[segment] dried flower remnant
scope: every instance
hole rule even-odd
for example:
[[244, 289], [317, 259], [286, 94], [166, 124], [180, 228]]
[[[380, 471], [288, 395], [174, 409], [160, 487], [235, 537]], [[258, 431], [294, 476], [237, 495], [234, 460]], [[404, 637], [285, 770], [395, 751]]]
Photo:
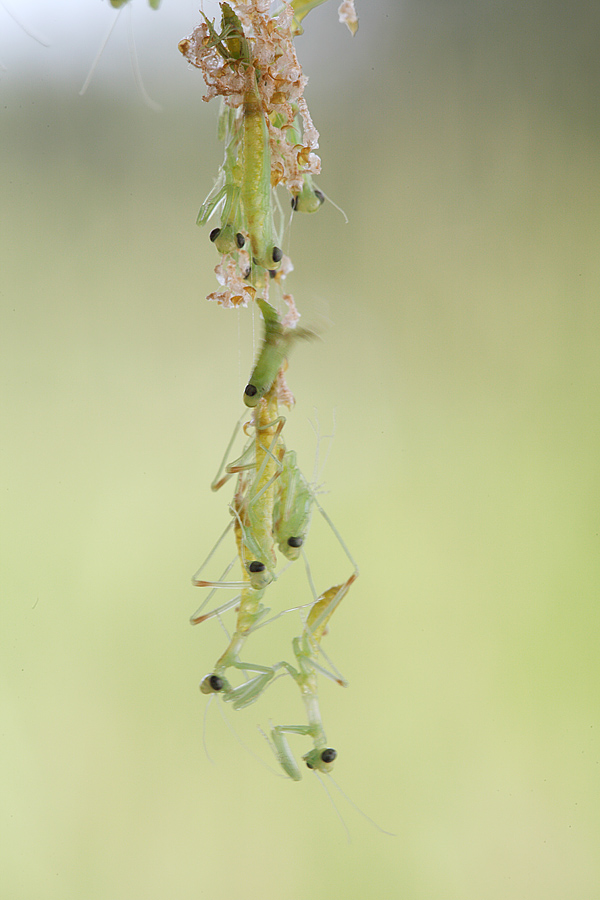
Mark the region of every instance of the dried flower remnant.
[[301, 316], [295, 304], [293, 296], [289, 294], [283, 294], [283, 300], [286, 304], [288, 308], [288, 312], [282, 319], [281, 324], [284, 329], [290, 329], [295, 328]]
[[354, 36], [358, 29], [358, 18], [355, 9], [354, 0], [343, 0], [338, 10], [339, 20], [341, 24], [346, 24], [352, 35]]
[[[223, 55], [223, 43], [210, 23], [204, 22], [179, 44], [179, 49], [189, 62], [202, 70], [209, 92], [202, 98], [207, 101], [216, 96], [222, 96], [227, 104], [234, 108], [243, 107], [245, 95], [255, 84], [269, 131], [272, 156], [272, 172], [277, 173], [275, 182], [298, 191], [302, 172], [318, 174], [320, 170], [320, 159], [313, 152], [318, 146], [318, 135], [303, 95], [307, 79], [303, 74], [293, 43], [293, 9], [285, 5], [277, 17], [271, 18], [263, 10], [269, 7], [270, 3], [256, 4], [245, 3], [238, 1], [235, 6], [249, 53], [249, 60], [243, 55], [237, 59]], [[303, 119], [303, 135], [292, 153], [284, 133], [293, 123], [298, 112]]]
[[294, 407], [296, 402], [295, 397], [287, 384], [285, 377], [285, 370], [286, 366], [282, 366], [278, 373], [273, 386], [273, 391], [278, 403], [284, 405], [290, 410]]

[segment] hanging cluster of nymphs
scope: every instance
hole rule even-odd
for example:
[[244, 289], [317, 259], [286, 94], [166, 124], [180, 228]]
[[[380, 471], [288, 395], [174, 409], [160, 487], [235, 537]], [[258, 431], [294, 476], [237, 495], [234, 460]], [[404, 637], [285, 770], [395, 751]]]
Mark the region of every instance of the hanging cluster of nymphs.
[[[288, 734], [310, 737], [313, 747], [302, 756], [308, 768], [329, 773], [337, 753], [327, 742], [319, 708], [317, 677], [320, 673], [344, 686], [345, 681], [321, 652], [320, 644], [330, 619], [359, 573], [355, 563], [297, 464], [295, 452], [286, 448], [283, 435], [285, 420], [279, 406], [293, 407], [294, 399], [283, 378], [291, 346], [315, 334], [298, 326], [299, 315], [291, 295], [282, 292], [282, 281], [293, 267], [281, 248], [283, 216], [275, 188], [287, 189], [293, 212], [316, 213], [325, 198], [313, 181], [320, 170], [318, 136], [303, 95], [305, 79], [293, 43], [308, 12], [326, 0], [291, 0], [270, 14], [271, 0], [234, 0], [221, 4], [221, 24], [206, 19], [178, 47], [187, 60], [202, 71], [207, 88], [205, 100], [221, 96], [218, 135], [224, 145], [224, 157], [215, 186], [199, 210], [198, 225], [215, 222], [209, 235], [220, 257], [215, 271], [221, 288], [207, 296], [226, 308], [255, 304], [263, 318], [263, 342], [243, 395], [246, 413], [240, 418], [211, 489], [217, 490], [234, 477], [235, 489], [229, 508], [231, 522], [194, 577], [193, 585], [211, 590], [191, 620], [193, 625], [217, 617], [225, 629], [223, 618], [229, 611], [234, 622], [228, 645], [199, 686], [204, 694], [217, 694], [238, 710], [258, 700], [277, 676], [286, 675], [297, 685], [306, 711], [306, 724], [271, 726], [269, 741], [285, 773], [297, 781], [301, 772], [288, 743]], [[299, 635], [292, 642], [292, 660], [265, 664], [246, 661], [245, 645], [250, 635], [271, 620], [263, 600], [283, 569], [301, 557], [306, 565], [308, 598], [299, 598], [294, 608], [305, 608]], [[351, 563], [350, 575], [319, 593], [314, 586], [305, 551], [312, 510], [319, 510]], [[199, 578], [220, 544], [233, 536], [236, 556], [216, 580], [209, 581]], [[353, 0], [345, 0], [339, 8], [339, 17], [355, 34], [357, 23]], [[210, 600], [219, 589], [235, 592], [231, 600], [205, 612]], [[229, 458], [241, 430], [247, 440], [235, 459]], [[277, 310], [273, 284], [286, 307], [285, 316]], [[237, 581], [229, 575], [235, 566], [241, 570]], [[291, 610], [278, 610], [273, 619]]]

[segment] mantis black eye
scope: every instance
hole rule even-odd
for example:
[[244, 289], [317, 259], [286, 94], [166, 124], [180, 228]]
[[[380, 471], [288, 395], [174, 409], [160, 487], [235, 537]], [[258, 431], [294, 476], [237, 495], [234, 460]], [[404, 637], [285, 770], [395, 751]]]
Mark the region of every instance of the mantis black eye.
[[328, 748], [323, 750], [321, 754], [321, 760], [325, 763], [331, 763], [336, 759], [337, 755], [337, 751], [332, 748]]
[[324, 193], [317, 189], [315, 189], [314, 193], [317, 198], [322, 205], [325, 199]]
[[252, 561], [248, 566], [248, 572], [254, 573], [261, 572], [265, 570], [265, 566], [262, 562], [258, 561]]
[[222, 690], [224, 685], [223, 684], [223, 680], [219, 676], [212, 674], [209, 679], [209, 683], [211, 687], [214, 692], [218, 692]]
[[210, 241], [213, 242], [217, 239], [221, 231], [219, 227], [215, 228], [210, 232], [209, 237]]
[[257, 393], [257, 389], [254, 385], [250, 384], [249, 383], [246, 387], [244, 392], [246, 396], [251, 397], [255, 397]]
[[272, 256], [273, 262], [278, 263], [280, 262], [283, 256], [282, 250], [274, 245], [272, 252]]
[[298, 198], [297, 196], [292, 198], [291, 203], [291, 207], [293, 211], [297, 211], [298, 207]]
[[210, 694], [214, 692], [220, 692], [226, 688], [226, 681], [218, 675], [213, 674], [205, 676], [205, 677], [200, 684], [200, 689], [203, 694]]
[[290, 537], [287, 541], [288, 546], [295, 548], [300, 548], [303, 544], [303, 539], [299, 537]]
[[236, 243], [239, 249], [243, 248], [245, 244], [245, 238], [243, 234], [239, 233], [237, 233], [235, 237]]

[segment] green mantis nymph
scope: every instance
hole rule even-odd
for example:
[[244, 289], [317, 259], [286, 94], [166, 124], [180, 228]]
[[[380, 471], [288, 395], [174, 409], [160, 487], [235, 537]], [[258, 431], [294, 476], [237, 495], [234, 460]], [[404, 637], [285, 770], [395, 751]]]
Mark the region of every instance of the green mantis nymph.
[[[232, 689], [224, 674], [230, 667], [247, 670], [252, 666], [240, 664], [239, 655], [250, 633], [269, 611], [262, 603], [265, 587], [257, 589], [252, 586], [250, 573], [244, 572], [241, 594], [222, 606], [204, 615], [195, 614], [191, 620], [192, 624], [198, 624], [237, 605], [236, 627], [227, 648], [217, 661], [211, 673], [205, 677], [201, 683], [200, 688], [203, 693], [222, 692], [227, 695]], [[234, 524], [237, 545], [240, 557], [244, 557], [242, 530], [240, 523], [237, 519]], [[193, 582], [201, 585], [201, 582]]]
[[227, 3], [221, 3], [222, 16], [220, 33], [215, 30], [214, 24], [204, 17], [210, 34], [211, 44], [226, 61], [243, 66], [247, 71], [247, 87], [244, 93], [243, 108], [241, 159], [241, 196], [252, 252], [252, 259], [255, 264], [271, 271], [278, 269], [283, 256], [281, 249], [275, 244], [271, 190], [271, 155], [268, 130], [261, 99], [258, 91], [257, 74], [253, 61], [251, 47], [245, 35], [239, 18]]
[[262, 346], [248, 383], [245, 389], [243, 398], [245, 405], [251, 408], [255, 407], [261, 398], [265, 396], [271, 388], [279, 371], [288, 355], [293, 342], [300, 338], [309, 339], [315, 336], [314, 332], [307, 329], [284, 329], [278, 314], [264, 299], [257, 298], [257, 303], [263, 314], [265, 331]]
[[292, 208], [294, 212], [314, 213], [320, 208], [325, 199], [324, 193], [315, 187], [311, 175], [307, 173], [303, 177], [303, 185], [301, 191], [293, 196], [291, 203]]
[[[220, 659], [212, 672], [203, 679], [200, 686], [203, 693], [220, 693], [224, 700], [231, 703], [235, 709], [241, 709], [253, 703], [261, 696], [277, 674], [283, 670], [295, 680], [299, 688], [307, 710], [308, 724], [296, 726], [275, 726], [272, 730], [272, 746], [285, 772], [296, 781], [302, 778], [284, 734], [291, 733], [313, 737], [314, 748], [302, 757], [308, 767], [326, 773], [330, 772], [338, 752], [328, 747], [320, 713], [317, 688], [317, 672], [324, 674], [341, 686], [346, 686], [346, 682], [338, 675], [334, 675], [318, 663], [319, 646], [328, 622], [357, 576], [354, 572], [344, 584], [337, 585], [324, 592], [312, 605], [302, 635], [292, 641], [297, 668], [284, 660], [269, 667], [240, 661], [238, 654], [242, 646], [237, 629], [228, 651]], [[257, 672], [255, 676], [237, 687], [233, 687], [222, 674], [228, 666], [249, 672]], [[261, 608], [257, 615], [253, 614], [247, 631], [255, 629], [267, 610]]]
[[[239, 583], [213, 583], [194, 580], [194, 585], [210, 587], [242, 587], [241, 597], [205, 615], [192, 617], [192, 623], [198, 623], [231, 607], [239, 599], [235, 631], [225, 652], [218, 660], [212, 672], [202, 682], [201, 688], [204, 693], [224, 691], [224, 696], [234, 702], [234, 706], [245, 705], [245, 692], [250, 694], [249, 702], [253, 702], [252, 689], [243, 685], [238, 689], [232, 688], [223, 675], [229, 667], [250, 671], [257, 671], [259, 680], [265, 675], [264, 667], [240, 663], [239, 654], [249, 634], [268, 611], [261, 603], [265, 589], [273, 577], [272, 572], [276, 562], [272, 529], [274, 497], [274, 483], [278, 474], [279, 462], [274, 452], [284, 421], [277, 414], [277, 399], [271, 395], [262, 400], [255, 414], [255, 456], [251, 486], [247, 490], [248, 472], [247, 466], [241, 466], [238, 475], [238, 485], [232, 506], [236, 542], [243, 572], [243, 581]], [[253, 502], [248, 502], [248, 492]]]
[[[308, 768], [326, 774], [331, 772], [338, 751], [328, 746], [319, 707], [317, 673], [326, 675], [341, 686], [346, 686], [346, 682], [338, 675], [332, 674], [317, 661], [320, 650], [320, 643], [331, 617], [357, 577], [355, 571], [346, 582], [329, 588], [313, 603], [302, 634], [293, 640], [292, 645], [297, 667], [283, 660], [269, 667], [240, 661], [238, 653], [243, 643], [237, 630], [228, 649], [218, 662], [213, 671], [203, 679], [200, 686], [203, 693], [218, 693], [236, 709], [244, 708], [257, 700], [282, 670], [291, 676], [298, 686], [305, 706], [308, 721], [306, 725], [272, 726], [270, 744], [280, 764], [287, 775], [295, 781], [301, 780], [301, 772], [287, 741], [287, 733], [312, 737], [313, 748], [302, 757]], [[237, 687], [232, 687], [223, 674], [227, 666], [258, 674]], [[258, 618], [252, 617], [250, 629], [257, 627]]]
[[282, 470], [276, 482], [276, 491], [273, 512], [273, 534], [279, 550], [287, 559], [294, 560], [299, 558], [309, 527], [314, 493], [297, 465], [295, 451], [286, 451], [282, 461]]
[[[274, 579], [276, 560], [273, 531], [274, 484], [280, 471], [284, 449], [278, 447], [285, 419], [277, 414], [277, 398], [271, 394], [262, 400], [254, 414], [254, 424], [255, 434], [253, 442], [254, 459], [248, 464], [245, 460], [251, 448], [247, 447], [239, 460], [227, 467], [228, 474], [238, 473], [238, 482], [233, 502], [230, 508], [233, 515], [238, 553], [244, 576], [255, 590], [261, 590]], [[212, 552], [193, 578], [193, 585], [203, 587], [236, 588], [245, 586], [245, 582], [211, 582], [198, 580], [198, 575], [212, 554]], [[228, 476], [213, 484], [214, 489], [220, 487]]]
[[[325, 196], [322, 191], [315, 187], [312, 175], [308, 172], [304, 172], [302, 176], [303, 182], [301, 190], [297, 193], [293, 193], [291, 204], [293, 211], [308, 213], [313, 213], [317, 211], [325, 200]], [[286, 132], [286, 138], [291, 145], [300, 145], [300, 129], [299, 116], [296, 114], [293, 124]]]
[[223, 104], [219, 119], [219, 131], [225, 141], [225, 155], [216, 184], [200, 208], [197, 220], [199, 226], [205, 225], [219, 205], [222, 204], [220, 226], [210, 231], [210, 239], [221, 254], [236, 252], [244, 247], [245, 242], [241, 198], [241, 168], [237, 160], [241, 141], [241, 128], [239, 118], [235, 110]]
[[243, 547], [255, 560], [264, 564], [270, 573], [275, 569], [276, 561], [273, 533], [273, 511], [275, 495], [275, 484], [281, 468], [280, 457], [278, 446], [285, 419], [278, 415], [276, 398], [271, 391], [261, 402], [255, 414], [255, 476], [244, 499], [243, 512], [245, 519], [244, 524]]
[[271, 155], [267, 125], [256, 83], [256, 76], [252, 74], [252, 86], [244, 95], [243, 138], [243, 175], [241, 191], [254, 262], [270, 271], [277, 270], [283, 257], [281, 249], [275, 245], [272, 202], [271, 195]]
[[[317, 662], [320, 642], [325, 632], [329, 620], [357, 577], [355, 571], [344, 584], [333, 586], [323, 593], [312, 606], [302, 635], [294, 639], [293, 648], [297, 663], [298, 669], [291, 673], [299, 688], [305, 707], [308, 721], [308, 725], [296, 725], [276, 726], [271, 729], [271, 736], [275, 753], [280, 764], [288, 776], [297, 781], [301, 779], [301, 773], [287, 741], [286, 734], [296, 734], [310, 736], [313, 741], [313, 749], [302, 756], [307, 768], [327, 774], [332, 770], [338, 752], [328, 746], [319, 708], [317, 684], [317, 670], [329, 675]], [[344, 685], [341, 679], [333, 679]]]
[[[267, 449], [267, 454], [272, 454], [279, 469], [275, 474], [275, 490], [273, 512], [273, 538], [280, 552], [289, 560], [298, 560], [308, 531], [314, 498], [312, 489], [297, 464], [295, 451], [286, 451], [282, 439], [277, 435], [278, 440]], [[215, 491], [221, 488], [232, 475], [255, 470], [255, 439], [249, 440], [238, 458], [226, 464], [232, 445], [241, 426], [240, 419], [235, 428], [211, 487]], [[247, 492], [247, 498], [253, 497], [255, 503], [260, 497], [250, 486]]]
[[[275, 465], [273, 478], [274, 482], [274, 496], [272, 530], [272, 537], [280, 552], [290, 561], [299, 559], [308, 534], [313, 506], [317, 509], [336, 538], [346, 556], [357, 572], [356, 563], [335, 526], [316, 498], [315, 487], [309, 483], [297, 464], [296, 451], [287, 451], [281, 434], [284, 423], [284, 418], [280, 416], [269, 446], [263, 445], [263, 465], [266, 459], [272, 459]], [[263, 474], [256, 467], [256, 445], [259, 434], [249, 438], [240, 455], [231, 462], [227, 463], [233, 444], [242, 426], [243, 415], [237, 422], [211, 487], [213, 491], [219, 490], [235, 473], [240, 479], [243, 472], [252, 479]], [[252, 526], [254, 518], [252, 506], [261, 499], [260, 489], [250, 482], [236, 490], [236, 495], [245, 497], [245, 506], [250, 524], [245, 532], [247, 545], [253, 548], [256, 558], [264, 559], [264, 554], [257, 546], [254, 535], [258, 533]], [[247, 433], [248, 421], [242, 430]]]
[[291, 0], [291, 6], [293, 9], [293, 19], [292, 32], [295, 36], [303, 34], [303, 28], [301, 23], [304, 17], [313, 9], [321, 5], [326, 0]]

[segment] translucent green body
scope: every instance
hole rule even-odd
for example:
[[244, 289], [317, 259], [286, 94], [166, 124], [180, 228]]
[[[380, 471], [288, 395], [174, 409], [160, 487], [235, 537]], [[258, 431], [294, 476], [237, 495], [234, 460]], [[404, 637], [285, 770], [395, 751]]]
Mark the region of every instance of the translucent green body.
[[269, 391], [286, 357], [290, 342], [281, 324], [280, 318], [275, 309], [262, 299], [258, 297], [257, 302], [263, 315], [264, 323], [264, 337], [259, 355], [244, 393], [244, 402], [247, 406], [252, 408], [256, 406], [261, 398]]
[[324, 201], [325, 197], [323, 193], [315, 187], [310, 173], [303, 176], [303, 186], [300, 192], [293, 196], [291, 205], [294, 211], [308, 213], [314, 213], [320, 208]]
[[255, 407], [261, 398], [266, 395], [272, 386], [278, 373], [289, 353], [294, 341], [300, 338], [309, 339], [315, 337], [314, 332], [306, 329], [283, 329], [279, 315], [264, 299], [258, 298], [257, 303], [262, 312], [264, 320], [264, 337], [261, 349], [248, 383], [245, 389], [243, 398], [245, 405], [251, 408]]
[[220, 226], [212, 230], [210, 236], [220, 254], [234, 253], [245, 245], [243, 211], [241, 201], [241, 184], [242, 172], [238, 160], [242, 132], [239, 115], [224, 103], [219, 120], [219, 133], [226, 142], [225, 155], [216, 185], [203, 203], [198, 215], [197, 224], [201, 226], [206, 224], [219, 204], [222, 203]]
[[[271, 154], [267, 124], [257, 85], [257, 73], [254, 67], [250, 43], [246, 38], [239, 18], [227, 3], [221, 3], [222, 16], [221, 31], [217, 32], [212, 23], [204, 17], [209, 30], [211, 43], [224, 59], [234, 64], [238, 63], [246, 68], [248, 85], [244, 94], [241, 151], [238, 157], [240, 171], [239, 188], [245, 222], [250, 239], [252, 259], [255, 264], [272, 271], [279, 267], [283, 252], [275, 245], [271, 191]], [[226, 234], [216, 236], [222, 244], [230, 246], [240, 232], [235, 230], [235, 224]], [[233, 170], [233, 161], [228, 164]]]
[[241, 193], [254, 262], [269, 270], [278, 269], [282, 258], [282, 252], [275, 244], [271, 192], [271, 154], [266, 119], [255, 82], [244, 98], [243, 137], [243, 173]]
[[297, 465], [295, 451], [287, 451], [283, 458], [281, 475], [277, 478], [275, 500], [273, 511], [273, 534], [279, 550], [288, 559], [295, 560], [299, 557], [309, 528], [313, 501], [313, 495], [310, 487]]

